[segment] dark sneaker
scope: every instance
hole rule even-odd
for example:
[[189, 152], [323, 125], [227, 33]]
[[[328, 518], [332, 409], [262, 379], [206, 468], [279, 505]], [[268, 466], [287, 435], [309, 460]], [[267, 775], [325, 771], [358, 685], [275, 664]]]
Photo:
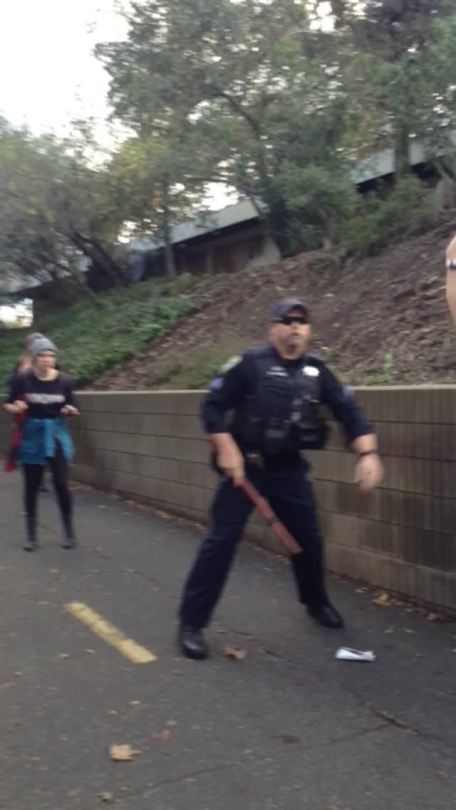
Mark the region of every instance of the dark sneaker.
[[25, 541], [23, 546], [23, 550], [29, 552], [33, 552], [37, 550], [38, 546], [37, 542], [35, 537], [30, 537], [29, 535]]
[[325, 627], [333, 629], [339, 629], [344, 627], [344, 622], [342, 617], [338, 611], [330, 604], [328, 603], [315, 608], [309, 608], [308, 611], [314, 620]]
[[63, 517], [64, 539], [62, 543], [62, 548], [67, 550], [76, 548], [77, 543], [74, 532], [73, 523], [71, 515], [67, 515]]
[[179, 630], [179, 634], [178, 638], [181, 650], [185, 657], [195, 660], [202, 660], [207, 658], [209, 654], [209, 650], [201, 629], [194, 628], [186, 626], [181, 626]]

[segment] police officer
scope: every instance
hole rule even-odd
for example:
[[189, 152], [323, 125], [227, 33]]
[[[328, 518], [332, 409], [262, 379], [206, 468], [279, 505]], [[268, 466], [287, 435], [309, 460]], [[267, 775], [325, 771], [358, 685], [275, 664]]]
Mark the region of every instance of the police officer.
[[[179, 640], [183, 655], [193, 659], [205, 659], [209, 652], [202, 630], [208, 623], [226, 581], [236, 549], [252, 507], [239, 485], [246, 476], [268, 499], [274, 511], [301, 546], [303, 552], [290, 558], [299, 600], [306, 605], [311, 617], [325, 627], [338, 628], [343, 627], [343, 619], [329, 601], [324, 580], [323, 550], [312, 488], [307, 476], [308, 466], [300, 451], [323, 448], [328, 430], [321, 414], [321, 405], [327, 405], [342, 425], [349, 445], [357, 457], [356, 478], [361, 491], [368, 492], [380, 483], [383, 472], [374, 431], [363, 415], [351, 392], [342, 385], [322, 360], [307, 353], [311, 332], [307, 307], [298, 299], [288, 298], [278, 302], [272, 309], [268, 345], [247, 351], [236, 365], [213, 381], [201, 409], [202, 422], [214, 448], [216, 464], [223, 475], [212, 505], [212, 529], [202, 544], [186, 581], [181, 601]], [[235, 414], [228, 428], [224, 417], [229, 410]]]

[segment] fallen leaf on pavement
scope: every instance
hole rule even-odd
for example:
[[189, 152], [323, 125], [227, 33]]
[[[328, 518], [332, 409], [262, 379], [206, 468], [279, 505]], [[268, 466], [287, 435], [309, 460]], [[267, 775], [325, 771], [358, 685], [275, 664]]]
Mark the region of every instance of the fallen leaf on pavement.
[[114, 796], [112, 793], [108, 792], [102, 792], [99, 796], [101, 801], [106, 803], [110, 803], [114, 801]]
[[135, 755], [140, 752], [134, 749], [128, 744], [120, 745], [115, 745], [111, 745], [109, 750], [110, 758], [114, 761], [132, 761]]
[[246, 659], [247, 655], [247, 651], [234, 647], [230, 645], [226, 645], [223, 651], [225, 656], [233, 659], [239, 661]]
[[439, 621], [439, 614], [431, 612], [427, 616], [427, 620], [431, 622], [435, 622]]
[[385, 592], [376, 597], [373, 601], [376, 604], [382, 606], [386, 606], [390, 604], [391, 598], [389, 594]]
[[298, 743], [300, 742], [300, 738], [294, 735], [288, 734], [283, 734], [285, 735], [281, 735], [281, 740], [286, 744], [293, 744]]
[[158, 732], [153, 735], [153, 738], [158, 741], [165, 742], [167, 742], [171, 740], [171, 732], [167, 729], [166, 729], [161, 732]]

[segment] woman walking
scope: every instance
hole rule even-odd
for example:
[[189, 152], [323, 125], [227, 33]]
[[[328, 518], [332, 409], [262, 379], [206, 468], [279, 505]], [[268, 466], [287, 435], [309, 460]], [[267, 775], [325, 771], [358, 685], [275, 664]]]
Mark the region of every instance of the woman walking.
[[68, 487], [68, 466], [73, 454], [73, 445], [64, 417], [79, 414], [72, 381], [56, 369], [57, 348], [45, 336], [34, 340], [30, 347], [32, 363], [30, 370], [18, 375], [12, 382], [4, 407], [9, 414], [25, 414], [21, 438], [17, 451], [17, 458], [22, 464], [24, 479], [24, 497], [26, 516], [26, 540], [23, 548], [27, 551], [35, 551], [38, 546], [36, 524], [38, 495], [44, 467], [48, 464], [51, 470], [54, 487], [62, 519], [64, 532], [62, 547], [71, 550], [76, 544], [72, 520], [72, 497]]
[[[9, 395], [18, 377], [32, 369], [32, 353], [31, 349], [34, 341], [45, 336], [41, 333], [36, 332], [31, 334], [27, 337], [23, 351], [7, 380], [7, 390]], [[4, 466], [5, 472], [13, 472], [16, 468], [16, 458], [18, 445], [20, 441], [24, 419], [24, 413], [20, 413], [13, 415], [11, 439]], [[39, 491], [48, 492], [44, 479], [44, 474], [40, 484]], [[41, 471], [44, 473], [44, 467]]]

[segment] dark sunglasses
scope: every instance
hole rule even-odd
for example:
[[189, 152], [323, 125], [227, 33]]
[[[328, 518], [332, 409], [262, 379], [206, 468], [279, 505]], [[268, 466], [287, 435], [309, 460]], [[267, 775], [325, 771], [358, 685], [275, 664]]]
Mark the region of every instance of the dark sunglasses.
[[308, 324], [308, 319], [304, 316], [300, 316], [286, 315], [281, 318], [280, 321], [283, 325], [290, 326], [294, 324], [303, 325]]

